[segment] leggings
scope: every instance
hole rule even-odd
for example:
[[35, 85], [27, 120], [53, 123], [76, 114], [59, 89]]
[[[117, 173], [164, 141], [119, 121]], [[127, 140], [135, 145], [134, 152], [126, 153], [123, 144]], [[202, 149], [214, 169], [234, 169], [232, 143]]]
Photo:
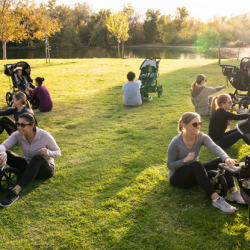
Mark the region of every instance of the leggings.
[[0, 135], [4, 130], [4, 128], [9, 135], [14, 132], [17, 131], [17, 128], [14, 121], [8, 117], [2, 117], [0, 120]]
[[[209, 162], [203, 164], [199, 162], [193, 162], [176, 170], [173, 174], [170, 179], [170, 183], [174, 186], [180, 188], [186, 188], [184, 189], [190, 188], [197, 185], [198, 184], [206, 193], [209, 196], [216, 192], [211, 183], [207, 174], [207, 171], [212, 170], [216, 170], [219, 163], [222, 163], [222, 161], [219, 157]], [[227, 171], [225, 171], [225, 176], [224, 176], [226, 180], [228, 185], [228, 189], [232, 189], [231, 188], [236, 186], [232, 175]]]
[[13, 167], [19, 170], [23, 175], [20, 180], [18, 184], [21, 188], [23, 188], [35, 178], [40, 180], [47, 179], [53, 176], [54, 172], [54, 167], [49, 165], [48, 163], [42, 156], [38, 155], [34, 156], [31, 160], [29, 164], [26, 161], [26, 160], [11, 151], [7, 150], [9, 151], [6, 151], [7, 155], [7, 164], [11, 167]]
[[226, 149], [236, 143], [238, 140], [243, 139], [245, 143], [249, 144], [249, 143], [245, 138], [236, 128], [225, 133], [224, 136], [217, 141], [215, 143], [223, 149]]

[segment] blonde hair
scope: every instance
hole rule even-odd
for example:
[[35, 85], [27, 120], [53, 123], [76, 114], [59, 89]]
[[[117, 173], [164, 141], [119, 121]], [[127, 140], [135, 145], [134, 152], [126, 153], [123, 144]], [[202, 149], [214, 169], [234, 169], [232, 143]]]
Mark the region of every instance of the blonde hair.
[[229, 97], [230, 99], [230, 95], [228, 94], [221, 94], [217, 97], [215, 97], [212, 99], [211, 106], [211, 114], [216, 110], [221, 107], [222, 102], [223, 103], [226, 103], [228, 99]]
[[197, 86], [198, 85], [200, 85], [203, 79], [204, 81], [205, 79], [205, 75], [201, 74], [200, 74], [196, 76], [196, 81], [195, 82], [191, 84], [191, 91], [190, 89], [191, 93]]
[[15, 92], [14, 95], [17, 100], [21, 100], [20, 99], [22, 100], [22, 105], [25, 105], [28, 109], [32, 110], [31, 111], [33, 115], [34, 113], [31, 107], [30, 103], [27, 99], [26, 93], [25, 95], [23, 92], [19, 91], [17, 92]]
[[181, 118], [180, 118], [178, 123], [177, 130], [180, 133], [184, 132], [183, 131], [183, 124], [187, 124], [191, 122], [190, 121], [197, 117], [200, 119], [200, 115], [198, 113], [192, 112], [187, 112], [183, 114]]

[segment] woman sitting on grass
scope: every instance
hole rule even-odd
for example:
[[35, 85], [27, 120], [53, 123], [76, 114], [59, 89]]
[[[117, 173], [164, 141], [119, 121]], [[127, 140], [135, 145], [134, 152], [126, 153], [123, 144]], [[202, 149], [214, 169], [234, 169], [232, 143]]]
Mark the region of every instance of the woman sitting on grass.
[[[214, 88], [205, 86], [207, 79], [206, 81], [205, 75], [201, 74], [200, 74], [196, 76], [196, 80], [191, 86], [191, 92], [190, 97], [191, 95], [191, 100], [195, 108], [195, 112], [196, 112], [201, 115], [207, 116], [210, 115], [210, 111], [211, 103], [214, 97], [213, 96], [209, 97], [209, 95], [211, 95], [223, 89], [227, 88], [227, 86], [225, 85], [218, 87]], [[233, 107], [233, 110], [239, 113], [248, 113], [249, 111], [248, 109], [246, 110]]]
[[[12, 102], [14, 107], [4, 110], [0, 110], [0, 116], [4, 116], [4, 117], [0, 119], [0, 134], [5, 130], [9, 135], [14, 132], [18, 130], [17, 129], [15, 122], [16, 121], [17, 123], [19, 117], [24, 113], [29, 113], [33, 114], [33, 112], [30, 106], [30, 104], [26, 96], [23, 92], [19, 91], [13, 94], [13, 97]], [[6, 115], [10, 115], [13, 114], [14, 116], [15, 121], [6, 116]]]
[[[35, 178], [43, 180], [52, 177], [55, 169], [54, 158], [61, 156], [61, 152], [53, 137], [49, 133], [44, 130], [38, 128], [37, 123], [35, 118], [32, 114], [28, 113], [23, 113], [19, 118], [17, 124], [18, 131], [14, 132], [11, 136], [0, 145], [0, 164], [3, 165], [7, 163], [10, 167], [16, 168], [23, 174], [19, 182], [13, 189], [9, 190], [5, 198], [0, 201], [0, 206], [7, 207], [14, 203], [19, 197], [17, 194]], [[23, 155], [22, 157], [8, 150], [10, 148], [16, 144], [19, 144], [21, 148]]]
[[[169, 180], [172, 185], [179, 188], [190, 188], [198, 184], [212, 200], [212, 205], [224, 212], [230, 214], [234, 213], [237, 209], [229, 204], [221, 197], [217, 194], [207, 175], [207, 171], [212, 170], [216, 170], [219, 163], [225, 162], [230, 168], [234, 168], [234, 160], [229, 157], [225, 152], [212, 141], [210, 137], [199, 131], [202, 124], [199, 113], [187, 112], [182, 115], [178, 125], [178, 131], [180, 134], [175, 137], [171, 142], [168, 149], [167, 162], [167, 166], [169, 169]], [[231, 192], [227, 199], [230, 201], [234, 201], [240, 204], [245, 204], [244, 201], [236, 187], [233, 177], [230, 173], [226, 171], [225, 176], [230, 192]], [[206, 147], [215, 154], [220, 157], [203, 164], [198, 159], [202, 145]]]
[[226, 149], [234, 144], [239, 140], [242, 138], [247, 144], [249, 140], [245, 140], [245, 137], [236, 129], [231, 130], [227, 132], [225, 132], [227, 128], [227, 126], [231, 124], [233, 119], [234, 120], [243, 120], [248, 118], [250, 114], [234, 114], [230, 112], [226, 112], [230, 110], [231, 110], [232, 105], [232, 101], [230, 95], [226, 94], [221, 94], [217, 98], [213, 100], [211, 108], [212, 114], [210, 118], [209, 131], [209, 135], [215, 143], [221, 147], [222, 149]]
[[51, 99], [50, 94], [46, 86], [42, 85], [45, 79], [40, 77], [37, 77], [35, 80], [35, 85], [38, 87], [34, 89], [29, 89], [29, 91], [33, 91], [32, 96], [30, 95], [27, 96], [31, 99], [30, 100], [31, 104], [37, 100], [39, 104], [38, 105], [38, 109], [42, 112], [48, 112], [52, 110], [53, 104]]

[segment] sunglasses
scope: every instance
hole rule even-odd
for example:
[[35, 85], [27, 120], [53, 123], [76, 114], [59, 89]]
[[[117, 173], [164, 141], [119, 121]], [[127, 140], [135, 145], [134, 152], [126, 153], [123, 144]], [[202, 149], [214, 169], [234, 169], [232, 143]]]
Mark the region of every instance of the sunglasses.
[[23, 128], [27, 126], [28, 125], [33, 125], [31, 124], [27, 124], [16, 122], [18, 123], [15, 123], [17, 127], [20, 127], [20, 125], [22, 129]]
[[199, 123], [196, 122], [191, 124], [194, 126], [192, 127], [196, 127], [199, 126], [197, 125], [202, 126], [202, 122], [197, 122]]
[[205, 82], [207, 82], [207, 79], [204, 79]]

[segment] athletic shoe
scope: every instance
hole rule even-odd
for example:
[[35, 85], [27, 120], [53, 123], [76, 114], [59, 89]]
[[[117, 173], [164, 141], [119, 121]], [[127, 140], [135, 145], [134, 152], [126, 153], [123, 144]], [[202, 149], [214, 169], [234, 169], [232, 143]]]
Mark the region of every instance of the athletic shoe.
[[236, 113], [239, 114], [248, 114], [249, 113], [249, 109], [241, 109]]
[[7, 207], [11, 205], [17, 200], [18, 200], [19, 197], [14, 190], [10, 189], [11, 190], [8, 190], [6, 197], [1, 200], [0, 202], [0, 206], [5, 207]]
[[222, 197], [219, 197], [216, 202], [212, 202], [212, 205], [216, 208], [220, 209], [221, 211], [226, 213], [228, 214], [232, 214], [237, 211], [237, 208], [234, 207], [229, 204], [225, 201], [224, 200]]
[[153, 100], [152, 96], [151, 96], [146, 100], [149, 102]]
[[246, 204], [246, 202], [245, 202], [240, 194], [239, 190], [235, 191], [237, 192], [231, 193], [230, 194], [227, 198], [228, 201], [235, 202], [239, 204]]

